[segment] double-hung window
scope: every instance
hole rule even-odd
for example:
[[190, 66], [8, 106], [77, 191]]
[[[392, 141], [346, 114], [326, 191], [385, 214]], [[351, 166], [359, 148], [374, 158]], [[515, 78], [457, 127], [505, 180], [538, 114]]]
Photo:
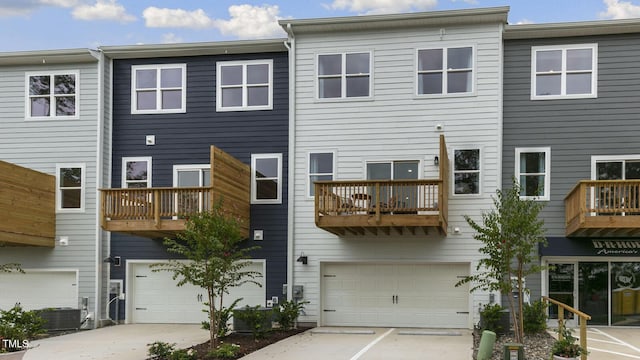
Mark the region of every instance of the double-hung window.
[[597, 55], [598, 49], [597, 44], [580, 44], [578, 45], [544, 46], [532, 47], [531, 81], [532, 85], [531, 98], [535, 100], [568, 98], [597, 98]]
[[324, 99], [357, 98], [371, 97], [371, 52], [355, 52], [353, 53], [321, 54], [317, 56], [317, 83], [318, 99]]
[[152, 157], [126, 157], [122, 159], [122, 188], [144, 188], [151, 187], [151, 181]]
[[58, 164], [56, 167], [56, 185], [57, 191], [56, 200], [57, 210], [63, 212], [73, 212], [84, 211], [85, 193], [85, 164]]
[[515, 176], [519, 183], [520, 187], [520, 199], [550, 200], [550, 148], [546, 148], [515, 148]]
[[474, 48], [470, 46], [464, 47], [434, 48], [424, 49], [417, 50], [417, 95], [424, 95], [471, 94], [474, 90]]
[[332, 181], [335, 176], [335, 166], [334, 162], [335, 156], [334, 152], [326, 151], [328, 152], [310, 152], [308, 158], [308, 195], [312, 197], [315, 195], [315, 190], [314, 181]]
[[453, 171], [454, 181], [454, 195], [480, 194], [481, 184], [481, 165], [480, 149], [476, 148], [471, 148], [469, 149], [458, 149], [454, 150], [454, 167]]
[[27, 92], [26, 119], [65, 119], [78, 117], [78, 88], [77, 84], [79, 77], [78, 72], [57, 72], [48, 74], [32, 73], [27, 74]]
[[282, 204], [282, 154], [252, 154], [251, 161], [251, 199], [253, 204]]
[[241, 61], [217, 62], [217, 78], [216, 107], [217, 111], [236, 111], [269, 110], [273, 108], [273, 60], [255, 60], [251, 61]]
[[132, 66], [132, 113], [136, 114], [155, 113], [182, 113], [186, 112], [186, 64], [163, 64], [161, 65], [146, 65]]

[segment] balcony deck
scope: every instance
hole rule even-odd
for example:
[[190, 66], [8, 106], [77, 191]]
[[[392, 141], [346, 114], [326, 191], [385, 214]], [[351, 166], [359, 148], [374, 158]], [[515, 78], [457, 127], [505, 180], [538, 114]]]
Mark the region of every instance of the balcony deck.
[[640, 236], [640, 180], [583, 180], [576, 185], [565, 198], [566, 236], [575, 237], [605, 237]]
[[448, 224], [448, 175], [449, 163], [444, 136], [440, 135], [439, 169], [440, 179], [396, 180], [368, 180], [322, 181], [315, 182], [315, 222], [318, 227], [339, 236], [349, 235], [382, 234], [390, 235], [392, 233], [405, 234], [428, 233], [433, 230], [446, 236]]
[[39, 172], [0, 160], [0, 214], [3, 219], [0, 223], [0, 243], [9, 246], [32, 246], [55, 247], [56, 218], [55, 197], [55, 176]]
[[211, 146], [211, 187], [169, 187], [147, 188], [101, 189], [101, 225], [104, 230], [134, 235], [149, 238], [175, 237], [179, 233], [185, 230], [185, 222], [190, 215], [212, 209], [215, 204], [222, 199], [225, 211], [240, 220], [243, 236], [248, 236], [249, 230], [250, 202], [250, 173], [249, 166], [232, 157], [216, 147]]

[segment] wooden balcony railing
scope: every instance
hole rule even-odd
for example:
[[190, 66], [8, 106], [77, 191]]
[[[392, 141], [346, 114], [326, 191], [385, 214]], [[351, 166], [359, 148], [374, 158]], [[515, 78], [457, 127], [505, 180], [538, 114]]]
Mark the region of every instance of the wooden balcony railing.
[[565, 208], [566, 236], [631, 236], [640, 235], [640, 180], [582, 180], [574, 187], [565, 198]]
[[379, 229], [388, 234], [392, 227], [401, 233], [404, 228], [415, 234], [415, 228], [422, 228], [425, 232], [434, 227], [446, 234], [446, 218], [442, 204], [446, 204], [446, 194], [443, 190], [443, 180], [362, 180], [340, 181], [319, 181], [315, 183], [315, 218], [317, 226], [333, 233], [342, 235], [348, 232], [352, 234], [364, 234], [365, 229], [376, 234]]
[[182, 187], [180, 188], [145, 188], [105, 189], [101, 190], [102, 203], [102, 225], [105, 230], [132, 233], [146, 237], [169, 236], [178, 231], [184, 230], [184, 218], [192, 214], [211, 209], [213, 189], [209, 187]]

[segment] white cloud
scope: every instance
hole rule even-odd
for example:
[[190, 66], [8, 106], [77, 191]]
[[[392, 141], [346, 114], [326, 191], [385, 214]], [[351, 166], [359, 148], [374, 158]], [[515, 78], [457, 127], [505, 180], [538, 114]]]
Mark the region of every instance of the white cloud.
[[52, 6], [69, 8], [79, 4], [79, 0], [0, 0], [0, 17], [6, 17], [27, 15], [40, 8], [46, 6]]
[[188, 11], [181, 9], [172, 9], [164, 8], [150, 7], [143, 10], [143, 15], [147, 27], [162, 28], [194, 28], [198, 29], [209, 28], [213, 26], [213, 21], [201, 8], [193, 11]]
[[629, 1], [613, 0], [603, 0], [603, 3], [606, 5], [607, 9], [605, 12], [601, 12], [599, 16], [604, 19], [620, 19], [633, 18], [640, 17], [640, 5], [635, 5]]
[[162, 43], [170, 44], [179, 43], [183, 42], [183, 39], [173, 33], [167, 33], [162, 35]]
[[522, 19], [515, 23], [515, 25], [519, 25], [534, 24], [534, 22], [530, 20], [526, 19]]
[[328, 7], [335, 10], [346, 10], [363, 14], [370, 14], [393, 13], [412, 11], [424, 11], [434, 8], [437, 4], [437, 0], [334, 0]]
[[127, 22], [131, 22], [136, 20], [135, 16], [128, 14], [123, 5], [117, 3], [116, 0], [99, 0], [93, 5], [81, 5], [76, 7], [72, 12], [73, 17], [82, 20], [114, 20], [122, 23]]
[[245, 4], [243, 5], [234, 5], [229, 7], [230, 20], [216, 20], [215, 25], [224, 35], [234, 35], [240, 38], [263, 38], [275, 36], [284, 36], [284, 32], [277, 22], [279, 18], [279, 7], [276, 5], [253, 6]]
[[279, 11], [279, 7], [275, 5], [254, 6], [245, 4], [243, 5], [233, 5], [228, 8], [230, 19], [216, 19], [212, 18], [201, 9], [190, 11], [182, 9], [174, 9], [150, 7], [143, 11], [143, 16], [145, 19], [146, 26], [158, 28], [180, 28], [203, 29], [217, 28], [223, 35], [231, 35], [240, 38], [262, 38], [274, 36], [283, 36], [284, 32], [277, 23]]

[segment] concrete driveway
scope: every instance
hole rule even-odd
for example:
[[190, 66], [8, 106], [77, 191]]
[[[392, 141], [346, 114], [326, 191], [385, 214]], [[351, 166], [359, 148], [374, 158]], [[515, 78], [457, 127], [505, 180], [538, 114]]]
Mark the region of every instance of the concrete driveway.
[[90, 330], [38, 340], [31, 343], [35, 348], [28, 350], [23, 359], [28, 360], [43, 360], [60, 359], [71, 360], [80, 359], [105, 360], [109, 359], [128, 360], [142, 360], [147, 358], [147, 344], [157, 341], [163, 341], [169, 343], [177, 343], [176, 348], [184, 348], [207, 341], [209, 337], [208, 331], [201, 329], [201, 325], [161, 324], [132, 324], [112, 326]]
[[414, 359], [471, 359], [473, 342], [470, 330], [425, 329], [363, 328], [340, 328], [323, 327], [312, 329], [269, 346], [242, 358], [244, 360], [260, 360], [269, 359], [288, 360], [299, 359], [312, 360], [341, 359], [352, 360], [397, 359], [409, 360]]

